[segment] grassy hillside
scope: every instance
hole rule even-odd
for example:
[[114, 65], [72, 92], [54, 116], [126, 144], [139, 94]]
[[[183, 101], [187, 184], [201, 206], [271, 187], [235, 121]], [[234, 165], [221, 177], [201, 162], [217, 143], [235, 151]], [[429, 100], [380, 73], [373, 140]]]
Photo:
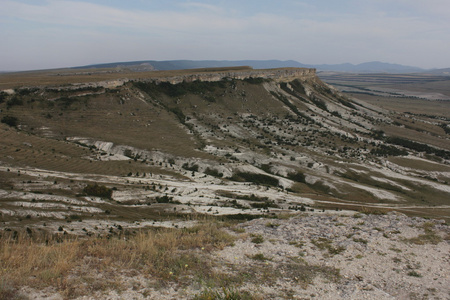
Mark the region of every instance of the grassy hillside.
[[[371, 95], [349, 97], [310, 74], [282, 80], [241, 76], [251, 69], [239, 68], [158, 73], [154, 72], [105, 73], [101, 70], [85, 70], [1, 75], [0, 114], [0, 298], [11, 299], [34, 293], [41, 298], [57, 293], [64, 298], [88, 296], [102, 298], [107, 293], [164, 297], [181, 297], [199, 299], [262, 299], [262, 294], [288, 298], [295, 294], [324, 296], [330, 289], [316, 290], [318, 279], [343, 291], [340, 270], [344, 271], [346, 290], [350, 279], [356, 298], [361, 298], [367, 281], [359, 275], [359, 261], [388, 268], [376, 272], [416, 287], [421, 296], [426, 291], [441, 296], [445, 280], [432, 280], [444, 259], [439, 253], [446, 253], [445, 223], [450, 219], [450, 143], [450, 120], [446, 114], [447, 102], [409, 102], [403, 98], [378, 99]], [[236, 74], [211, 81], [191, 81], [195, 74]], [[429, 251], [429, 243], [434, 250], [421, 270], [422, 257], [407, 251]], [[419, 218], [409, 218], [392, 212], [445, 220], [428, 222]], [[377, 286], [384, 286], [387, 280], [377, 277]], [[261, 281], [271, 288], [261, 292]], [[373, 273], [364, 273], [365, 277], [373, 279]]]
[[[295, 212], [302, 205], [323, 209], [360, 208], [383, 211], [396, 210], [425, 216], [448, 217], [450, 147], [448, 143], [449, 120], [439, 115], [421, 115], [416, 112], [400, 113], [389, 111], [355, 98], [350, 99], [315, 77], [298, 78], [286, 83], [260, 78], [239, 79], [227, 78], [212, 82], [197, 81], [175, 84], [148, 79], [157, 75], [151, 72], [139, 74], [143, 76], [108, 89], [100, 85], [68, 86], [58, 77], [51, 86], [32, 85], [39, 81], [23, 75], [24, 86], [2, 93], [0, 108], [1, 161], [2, 219], [20, 227], [22, 222], [40, 224], [76, 217], [92, 219], [114, 219], [128, 221], [171, 218], [180, 212], [234, 215], [258, 215], [269, 212]], [[111, 199], [97, 199], [83, 193], [85, 186], [95, 182], [114, 190]], [[97, 73], [98, 79], [108, 79], [113, 75]], [[179, 71], [177, 77], [194, 71]], [[17, 81], [20, 76], [13, 74], [9, 79]], [[36, 78], [51, 78], [51, 73]], [[90, 231], [100, 231], [92, 225]], [[218, 70], [201, 70], [214, 73]]]

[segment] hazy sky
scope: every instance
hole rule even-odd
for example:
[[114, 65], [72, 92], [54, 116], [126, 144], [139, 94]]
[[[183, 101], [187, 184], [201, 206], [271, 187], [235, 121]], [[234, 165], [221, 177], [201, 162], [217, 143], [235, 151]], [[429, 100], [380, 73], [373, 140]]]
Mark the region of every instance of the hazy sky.
[[140, 60], [206, 59], [223, 60], [264, 59], [296, 60], [308, 64], [332, 64], [348, 62], [356, 64], [375, 60], [428, 68], [439, 68], [450, 67], [450, 0], [288, 0], [219, 0], [215, 1], [149, 0], [14, 0], [0, 0], [0, 70], [22, 70], [76, 66], [97, 63]]

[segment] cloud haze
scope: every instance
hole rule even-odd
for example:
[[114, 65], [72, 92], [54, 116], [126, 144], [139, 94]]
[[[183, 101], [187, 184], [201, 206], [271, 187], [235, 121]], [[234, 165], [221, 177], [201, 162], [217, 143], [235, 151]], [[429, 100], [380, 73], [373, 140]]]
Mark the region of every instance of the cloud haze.
[[283, 0], [275, 2], [266, 0], [252, 1], [185, 1], [97, 0], [74, 1], [56, 0], [18, 1], [2, 0], [0, 15], [0, 70], [21, 70], [63, 67], [115, 61], [187, 59], [199, 60], [204, 59], [232, 60], [243, 59], [291, 59], [310, 64], [335, 63], [358, 63], [376, 60], [429, 68], [450, 67], [450, 28], [449, 24], [450, 8], [446, 0], [430, 0], [426, 2], [414, 0], [376, 0], [360, 1], [352, 0], [334, 1], [330, 0], [306, 1]]

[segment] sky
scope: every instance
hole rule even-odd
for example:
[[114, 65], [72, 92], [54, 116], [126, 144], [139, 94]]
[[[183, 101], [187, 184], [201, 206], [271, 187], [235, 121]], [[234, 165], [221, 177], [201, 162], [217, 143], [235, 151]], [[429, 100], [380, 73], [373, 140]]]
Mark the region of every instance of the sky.
[[450, 68], [450, 2], [446, 0], [274, 0], [193, 0], [71, 0], [0, 0], [0, 71], [15, 71], [69, 67], [101, 63], [144, 60], [244, 60], [248, 59], [263, 60], [269, 59], [294, 60], [306, 64], [321, 64], [358, 63], [377, 61], [427, 68]]

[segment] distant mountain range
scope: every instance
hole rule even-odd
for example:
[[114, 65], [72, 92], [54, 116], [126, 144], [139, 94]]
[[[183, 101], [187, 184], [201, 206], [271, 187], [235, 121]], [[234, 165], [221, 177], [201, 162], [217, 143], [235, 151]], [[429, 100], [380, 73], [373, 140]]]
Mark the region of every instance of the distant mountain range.
[[116, 62], [114, 63], [99, 64], [77, 67], [75, 68], [130, 68], [138, 70], [173, 70], [184, 69], [207, 68], [221, 67], [240, 66], [249, 66], [255, 69], [262, 69], [288, 67], [315, 68], [319, 71], [332, 71], [341, 72], [364, 73], [412, 73], [433, 72], [434, 74], [443, 73], [440, 75], [448, 75], [448, 69], [436, 70], [427, 70], [416, 67], [381, 62], [377, 61], [358, 64], [356, 65], [348, 63], [340, 64], [321, 64], [317, 65], [305, 64], [292, 60], [283, 61], [279, 60], [238, 60], [234, 61], [226, 60], [176, 60], [162, 61], [148, 60], [146, 61]]

